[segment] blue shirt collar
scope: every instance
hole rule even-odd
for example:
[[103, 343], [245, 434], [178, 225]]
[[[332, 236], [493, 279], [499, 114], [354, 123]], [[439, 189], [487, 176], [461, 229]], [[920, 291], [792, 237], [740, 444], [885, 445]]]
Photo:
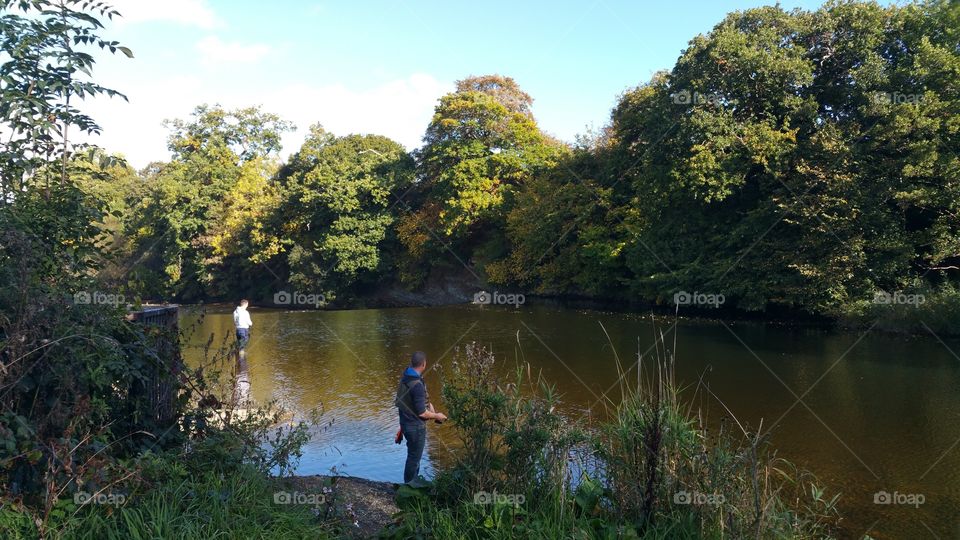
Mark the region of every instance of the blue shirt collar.
[[420, 378], [420, 374], [412, 367], [407, 367], [403, 374], [405, 376], [410, 376]]

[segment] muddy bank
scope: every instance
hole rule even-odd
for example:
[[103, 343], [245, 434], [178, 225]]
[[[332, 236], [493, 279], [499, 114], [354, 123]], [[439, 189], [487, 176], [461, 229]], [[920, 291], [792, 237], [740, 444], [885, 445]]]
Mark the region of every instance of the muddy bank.
[[394, 522], [394, 517], [399, 511], [394, 498], [395, 489], [394, 484], [387, 482], [377, 482], [357, 477], [312, 475], [313, 476], [296, 476], [277, 480], [280, 487], [288, 492], [298, 494], [301, 499], [312, 500], [314, 495], [322, 495], [324, 503], [318, 511], [326, 513], [324, 517], [335, 523], [344, 536], [355, 538], [367, 538], [374, 537], [385, 527]]

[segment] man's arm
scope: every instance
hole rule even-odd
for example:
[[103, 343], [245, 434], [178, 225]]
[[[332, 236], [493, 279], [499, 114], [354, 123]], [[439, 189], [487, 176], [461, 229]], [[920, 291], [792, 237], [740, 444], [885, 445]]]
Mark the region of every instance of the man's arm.
[[413, 399], [414, 407], [419, 417], [425, 420], [433, 420], [444, 421], [448, 418], [444, 414], [435, 412], [432, 404], [427, 404], [425, 389], [422, 383], [415, 386], [411, 389], [411, 395]]

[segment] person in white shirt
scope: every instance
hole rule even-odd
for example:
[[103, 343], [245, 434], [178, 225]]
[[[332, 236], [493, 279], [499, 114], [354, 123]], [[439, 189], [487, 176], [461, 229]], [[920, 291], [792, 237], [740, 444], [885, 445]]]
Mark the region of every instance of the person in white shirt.
[[249, 312], [247, 310], [249, 303], [246, 299], [242, 299], [233, 313], [233, 317], [236, 329], [236, 337], [241, 350], [245, 349], [249, 339], [252, 322]]

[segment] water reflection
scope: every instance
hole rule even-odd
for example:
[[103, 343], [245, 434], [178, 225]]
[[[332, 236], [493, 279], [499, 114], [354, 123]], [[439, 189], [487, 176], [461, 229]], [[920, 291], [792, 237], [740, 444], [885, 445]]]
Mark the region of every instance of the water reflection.
[[231, 401], [231, 409], [244, 409], [248, 407], [250, 402], [250, 378], [246, 350], [242, 349], [238, 351], [234, 370], [231, 377], [234, 382], [234, 386]]
[[[875, 521], [873, 537], [911, 537], [926, 525], [943, 537], [953, 537], [958, 530], [953, 511], [960, 505], [960, 400], [960, 363], [947, 348], [960, 349], [955, 341], [789, 328], [758, 324], [682, 320], [671, 335], [672, 319], [657, 323], [671, 345], [676, 338], [677, 377], [714, 427], [725, 421], [728, 407], [742, 423], [768, 430], [778, 454], [814, 471], [835, 492], [839, 491], [849, 536], [859, 537]], [[328, 473], [331, 468], [353, 475], [396, 482], [402, 475], [405, 447], [393, 444], [398, 422], [393, 400], [397, 381], [413, 350], [426, 350], [432, 369], [423, 375], [438, 410], [445, 411], [439, 385], [457, 344], [477, 341], [492, 348], [504, 373], [524, 361], [554, 384], [562, 397], [561, 410], [572, 416], [603, 417], [608, 399], [618, 399], [616, 358], [626, 368], [635, 364], [638, 353], [654, 354], [654, 329], [648, 316], [531, 306], [522, 309], [456, 306], [439, 308], [313, 312], [291, 312], [250, 309], [256, 324], [240, 374], [247, 374], [246, 388], [237, 385], [237, 394], [262, 403], [274, 398], [298, 412], [322, 407], [334, 423], [310, 441], [298, 471], [303, 474]], [[458, 443], [453, 426], [429, 424], [424, 473], [429, 478], [434, 464], [443, 462]], [[209, 335], [232, 336], [234, 325], [227, 309], [208, 314], [194, 340], [202, 344]], [[924, 493], [927, 502], [920, 507], [873, 504], [875, 492]], [[701, 378], [723, 405], [703, 390], [692, 394]], [[197, 361], [196, 349], [189, 349], [188, 360]]]

